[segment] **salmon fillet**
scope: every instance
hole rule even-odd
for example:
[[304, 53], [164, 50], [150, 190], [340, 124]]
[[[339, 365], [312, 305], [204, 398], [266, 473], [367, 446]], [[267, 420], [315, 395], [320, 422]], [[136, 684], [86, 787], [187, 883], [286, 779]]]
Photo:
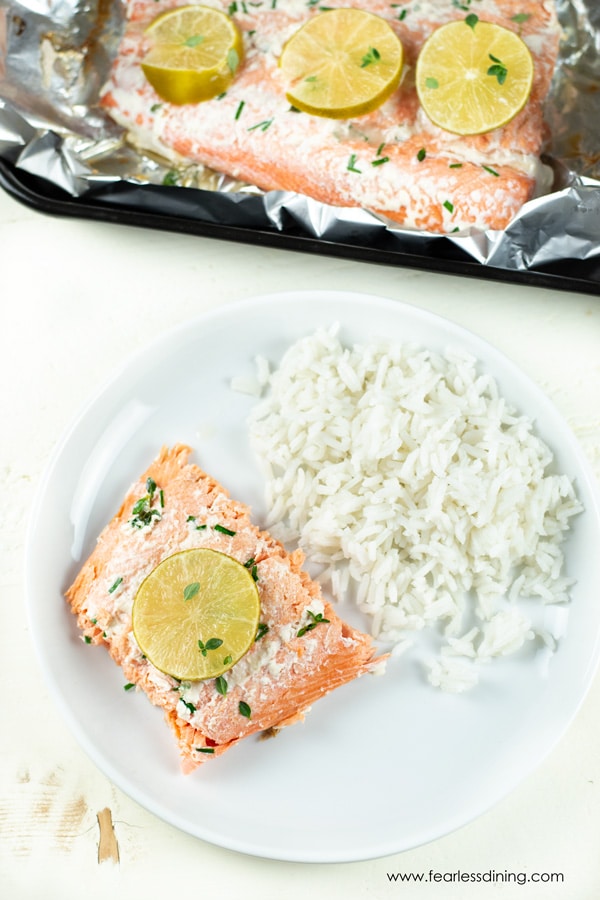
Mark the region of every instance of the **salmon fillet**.
[[[548, 92], [558, 51], [559, 33], [554, 4], [548, 0], [395, 0], [363, 0], [359, 3], [331, 0], [326, 7], [357, 6], [386, 18], [403, 43], [406, 63], [401, 86], [377, 111], [351, 120], [332, 120], [294, 111], [286, 99], [278, 59], [285, 41], [320, 8], [311, 0], [264, 0], [228, 3], [217, 0], [205, 1], [231, 12], [243, 35], [246, 56], [225, 96], [195, 105], [175, 106], [161, 101], [145, 78], [139, 64], [148, 48], [143, 29], [162, 11], [183, 4], [174, 0], [131, 0], [127, 8], [128, 23], [100, 102], [139, 147], [156, 151], [176, 163], [184, 160], [200, 163], [266, 190], [293, 191], [334, 206], [363, 208], [403, 226], [433, 233], [448, 233], [469, 228], [503, 229], [528, 199], [550, 189], [550, 171], [539, 162], [545, 135], [542, 104]], [[414, 65], [425, 39], [441, 24], [466, 16], [469, 10], [484, 19], [520, 32], [533, 54], [535, 66], [533, 90], [526, 106], [507, 126], [476, 137], [458, 137], [431, 124], [420, 107], [414, 84]]]
[[[299, 550], [289, 554], [279, 542], [252, 524], [248, 507], [230, 498], [226, 489], [196, 466], [187, 462], [191, 449], [184, 444], [163, 450], [138, 481], [131, 486], [119, 510], [100, 535], [96, 546], [65, 595], [88, 643], [103, 644], [125, 673], [126, 680], [142, 689], [154, 705], [161, 707], [178, 743], [183, 771], [189, 772], [208, 759], [218, 755], [253, 733], [280, 728], [302, 719], [312, 702], [381, 664], [370, 638], [343, 622], [322, 595], [320, 588], [302, 569], [303, 555]], [[261, 607], [261, 625], [269, 630], [256, 640], [247, 653], [226, 674], [229, 689], [224, 697], [216, 690], [215, 681], [181, 682], [155, 668], [139, 649], [132, 630], [132, 605], [139, 584], [162, 560], [177, 551], [205, 546], [223, 552], [243, 563], [254, 559]], [[153, 479], [164, 501], [143, 527], [131, 525], [133, 506], [147, 494], [147, 478]], [[304, 626], [313, 622], [311, 614], [329, 620], [298, 636]], [[239, 713], [240, 700], [248, 704], [252, 713], [250, 719]]]

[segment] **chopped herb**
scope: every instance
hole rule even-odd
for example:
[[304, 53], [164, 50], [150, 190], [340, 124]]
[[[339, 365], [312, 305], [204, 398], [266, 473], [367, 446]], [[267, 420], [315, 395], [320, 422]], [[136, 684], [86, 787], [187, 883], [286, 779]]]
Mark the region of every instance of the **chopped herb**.
[[183, 592], [184, 600], [187, 601], [191, 599], [199, 593], [200, 587], [199, 582], [194, 582], [189, 584], [185, 587]]
[[460, 230], [458, 226], [455, 226], [452, 230], [451, 234], [452, 233], [459, 232]]
[[292, 105], [291, 104], [288, 111], [291, 112], [295, 113], [299, 113], [302, 111], [296, 107]]
[[230, 654], [223, 659], [223, 665], [229, 665], [232, 661], [232, 657]]
[[[196, 516], [190, 515], [186, 518], [186, 522], [190, 523], [195, 523], [196, 521]], [[195, 529], [198, 530], [202, 530], [206, 529], [207, 525], [205, 524], [201, 524], [199, 525], [195, 525]]]
[[511, 21], [512, 21], [518, 24], [522, 24], [527, 21], [531, 18], [531, 13], [519, 13], [511, 17]]
[[152, 479], [148, 478], [146, 484], [148, 493], [137, 501], [132, 508], [132, 518], [129, 523], [134, 527], [140, 529], [151, 524], [154, 518], [161, 519], [161, 512], [157, 509], [152, 507], [153, 498], [157, 488], [156, 484]]
[[246, 101], [241, 100], [236, 110], [235, 117], [234, 115], [235, 121], [239, 119]]
[[98, 624], [97, 623], [97, 619], [95, 618], [93, 618], [89, 621], [94, 625]]
[[490, 167], [484, 164], [482, 164], [482, 168], [486, 171], [492, 175], [496, 177], [499, 177], [499, 173], [497, 171]]
[[238, 705], [238, 709], [241, 715], [249, 719], [251, 718], [251, 709], [249, 705], [244, 701], [240, 701]]
[[500, 85], [505, 83], [508, 72], [506, 66], [496, 57], [491, 53], [487, 54], [494, 64], [487, 69], [487, 74], [491, 76], [496, 77]]
[[461, 0], [452, 0], [452, 5], [457, 8], [463, 11], [468, 11], [470, 6], [471, 0], [465, 0], [465, 2], [461, 2]]
[[196, 707], [190, 702], [186, 701], [181, 698], [180, 697], [180, 702], [185, 706], [192, 715], [196, 712]]
[[428, 77], [425, 82], [425, 86], [430, 89], [435, 89], [439, 88], [439, 83], [436, 78], [432, 77]]
[[217, 100], [221, 100], [222, 99], [226, 96], [227, 92], [225, 91], [221, 93], [216, 97]]
[[228, 52], [227, 57], [227, 65], [230, 70], [232, 74], [236, 71], [240, 63], [240, 59], [238, 54], [235, 48], [231, 48]]
[[475, 27], [479, 20], [479, 17], [475, 13], [471, 13], [465, 17], [465, 23], [474, 31]]
[[113, 593], [119, 586], [122, 583], [123, 579], [120, 575], [108, 590], [108, 593]]
[[385, 156], [387, 157], [380, 157], [372, 161], [371, 160], [371, 165], [376, 167], [388, 162], [389, 161], [389, 157]]
[[219, 524], [213, 525], [213, 530], [224, 534], [230, 536], [234, 536], [236, 533], [236, 531], [231, 530]]
[[193, 48], [197, 46], [202, 43], [205, 39], [203, 35], [192, 35], [183, 42], [183, 45], [188, 47]]
[[91, 644], [92, 640], [92, 639], [90, 636], [86, 635], [84, 637], [84, 642], [87, 644]]
[[235, 2], [230, 3], [230, 4], [228, 8], [228, 14], [231, 16], [235, 14], [238, 10], [238, 7], [237, 2], [233, 1]]
[[216, 689], [218, 693], [224, 696], [227, 694], [228, 686], [226, 679], [222, 676], [218, 676], [215, 680]]
[[153, 113], [158, 111], [161, 108], [163, 104], [161, 103], [155, 103], [150, 107], [150, 111]]
[[164, 508], [165, 503], [164, 500], [164, 491], [160, 488], [159, 495], [159, 500], [161, 508]]
[[277, 0], [272, 0], [271, 7], [271, 9], [276, 9], [277, 5]]
[[215, 750], [211, 747], [196, 747], [195, 749], [197, 752], [210, 754], [214, 754]]
[[445, 200], [443, 204], [444, 208], [451, 213], [454, 211], [454, 206], [449, 200]]
[[361, 64], [361, 69], [371, 64], [380, 60], [381, 56], [378, 50], [374, 47], [370, 47], [367, 53], [363, 56]]
[[361, 169], [356, 168], [356, 164], [357, 158], [356, 154], [352, 154], [349, 159], [346, 170], [361, 174]]
[[422, 162], [426, 157], [426, 150], [423, 146], [418, 152], [417, 154], [417, 158], [419, 162]]
[[255, 559], [256, 558], [252, 557], [251, 558], [247, 560], [244, 564], [245, 568], [250, 568], [255, 565]]
[[126, 683], [123, 688], [125, 691], [129, 691], [136, 687], [134, 683]]
[[271, 119], [262, 121], [252, 126], [247, 129], [249, 131], [253, 131], [259, 129], [264, 132], [269, 128], [273, 121], [272, 117]]
[[258, 627], [257, 632], [255, 638], [255, 642], [262, 638], [267, 634], [269, 630], [269, 626], [265, 623], [260, 623]]
[[464, 165], [461, 163], [451, 163], [453, 164], [449, 164], [449, 168], [460, 168]]
[[198, 645], [202, 655], [206, 657], [209, 650], [213, 650], [219, 648], [223, 643], [222, 639], [217, 638], [211, 638], [205, 644], [200, 640], [198, 640]]
[[399, 21], [403, 21], [407, 14], [407, 11], [408, 10], [404, 9], [399, 13], [398, 18]]
[[254, 581], [258, 582], [259, 578], [258, 574], [257, 565], [254, 565], [251, 570], [251, 575]]
[[175, 170], [169, 170], [163, 178], [162, 184], [166, 186], [174, 186], [178, 184], [180, 180], [180, 174]]
[[376, 154], [378, 156], [380, 156], [385, 145], [385, 142], [382, 142], [377, 149]]
[[322, 613], [315, 614], [309, 609], [307, 611], [312, 621], [305, 626], [299, 629], [296, 636], [300, 637], [317, 627], [318, 624], [324, 623], [329, 623], [330, 620], [324, 618]]

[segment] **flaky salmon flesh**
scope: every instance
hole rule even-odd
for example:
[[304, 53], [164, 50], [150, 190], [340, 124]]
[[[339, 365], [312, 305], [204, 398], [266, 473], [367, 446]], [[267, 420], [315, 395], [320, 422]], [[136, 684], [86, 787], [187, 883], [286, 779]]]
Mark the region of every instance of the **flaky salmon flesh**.
[[[128, 23], [100, 102], [139, 147], [155, 151], [175, 164], [187, 161], [201, 164], [267, 191], [278, 190], [295, 192], [333, 206], [367, 209], [392, 224], [433, 233], [450, 233], [471, 228], [503, 230], [527, 200], [551, 188], [551, 173], [539, 160], [546, 136], [543, 110], [556, 62], [560, 34], [554, 4], [548, 0], [363, 0], [359, 3], [331, 0], [326, 8], [357, 6], [385, 18], [402, 41], [405, 57], [404, 75], [399, 89], [375, 112], [350, 120], [334, 120], [295, 111], [287, 99], [278, 61], [285, 42], [311, 16], [318, 15], [321, 7], [312, 0], [203, 1], [231, 13], [244, 38], [245, 57], [224, 96], [193, 105], [175, 106], [162, 101], [144, 77], [140, 63], [149, 46], [143, 30], [161, 12], [186, 3], [163, 0], [130, 0], [127, 9]], [[534, 82], [528, 104], [508, 125], [474, 138], [454, 135], [433, 125], [421, 110], [414, 83], [415, 63], [425, 40], [439, 25], [464, 17], [470, 12], [521, 34], [534, 58]]]
[[[273, 731], [301, 720], [311, 705], [334, 689], [380, 666], [385, 657], [377, 655], [370, 637], [344, 623], [322, 595], [319, 585], [302, 569], [303, 555], [299, 550], [289, 554], [278, 541], [251, 523], [249, 507], [230, 498], [225, 488], [189, 461], [190, 447], [180, 445], [163, 450], [138, 481], [131, 486], [119, 511], [100, 534], [96, 546], [65, 595], [88, 643], [104, 645], [130, 684], [140, 687], [154, 705], [161, 707], [178, 743], [183, 771], [188, 773], [207, 760], [216, 757], [252, 733]], [[215, 679], [184, 683], [158, 670], [142, 653], [132, 631], [132, 606], [138, 588], [147, 575], [164, 559], [178, 551], [204, 546], [222, 552], [244, 564], [253, 559], [261, 609], [260, 620], [264, 633], [227, 673], [228, 690], [224, 696], [217, 689]], [[134, 505], [146, 495], [149, 477], [162, 501], [141, 528], [132, 523]], [[251, 710], [250, 718], [240, 713], [240, 701]], [[323, 618], [317, 627], [303, 631], [319, 615]]]

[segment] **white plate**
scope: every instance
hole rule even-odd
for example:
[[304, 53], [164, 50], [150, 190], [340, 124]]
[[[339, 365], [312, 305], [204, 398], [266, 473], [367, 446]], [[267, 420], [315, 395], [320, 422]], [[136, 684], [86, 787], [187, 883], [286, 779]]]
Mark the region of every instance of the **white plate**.
[[[497, 350], [450, 322], [401, 303], [370, 296], [332, 292], [274, 294], [230, 305], [178, 327], [129, 361], [77, 418], [55, 452], [37, 496], [27, 547], [27, 589], [31, 628], [45, 676], [73, 732], [95, 763], [113, 782], [143, 806], [183, 830], [218, 845], [259, 856], [298, 861], [348, 861], [388, 855], [428, 842], [466, 823], [500, 800], [537, 766], [569, 725], [590, 685], [599, 657], [600, 516], [590, 471], [574, 437], [545, 395]], [[194, 460], [252, 507], [258, 524], [265, 517], [261, 478], [248, 446], [245, 419], [255, 400], [231, 390], [230, 377], [253, 373], [253, 356], [262, 354], [275, 364], [289, 344], [302, 335], [339, 320], [344, 340], [355, 341], [383, 334], [440, 350], [451, 344], [471, 352], [495, 376], [505, 396], [537, 422], [538, 431], [554, 451], [557, 468], [573, 478], [586, 510], [574, 520], [567, 546], [567, 571], [578, 578], [559, 648], [553, 655], [502, 660], [489, 669], [479, 687], [464, 695], [441, 694], [427, 685], [418, 662], [410, 656], [393, 661], [384, 677], [367, 677], [342, 688], [315, 705], [304, 723], [284, 730], [274, 741], [251, 738], [190, 776], [180, 775], [177, 749], [160, 713], [139, 693], [125, 693], [123, 675], [101, 648], [84, 645], [62, 596], [128, 487], [163, 445], [181, 441], [195, 447]]]

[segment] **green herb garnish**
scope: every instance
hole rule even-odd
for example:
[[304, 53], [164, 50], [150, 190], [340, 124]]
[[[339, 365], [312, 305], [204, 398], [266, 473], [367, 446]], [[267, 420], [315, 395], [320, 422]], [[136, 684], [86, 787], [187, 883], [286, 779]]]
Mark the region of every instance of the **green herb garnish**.
[[362, 57], [361, 68], [363, 68], [375, 62], [379, 61], [381, 57], [379, 52], [375, 47], [370, 47], [366, 54]]
[[214, 748], [208, 747], [196, 747], [195, 749], [197, 752], [210, 754], [214, 754]]
[[153, 479], [148, 478], [146, 484], [147, 494], [139, 499], [132, 508], [132, 519], [129, 520], [132, 527], [140, 529], [151, 524], [154, 518], [161, 519], [161, 514], [160, 510], [153, 507], [152, 505], [157, 488], [157, 486]]
[[311, 610], [307, 610], [309, 616], [312, 620], [306, 625], [299, 629], [296, 636], [300, 637], [317, 627], [317, 625], [322, 624], [329, 623], [330, 620], [324, 618], [322, 613], [315, 614]]
[[241, 715], [249, 719], [251, 718], [251, 709], [249, 705], [244, 701], [240, 701], [238, 705], [238, 709]]
[[443, 205], [446, 210], [451, 213], [454, 211], [454, 205], [449, 200], [445, 200], [447, 201], [444, 201]]
[[356, 154], [352, 154], [349, 159], [347, 166], [347, 170], [360, 174], [362, 170], [356, 168], [356, 164], [357, 158]]
[[490, 167], [484, 164], [482, 164], [482, 168], [486, 171], [492, 175], [496, 177], [499, 177], [499, 173], [497, 171]]
[[435, 89], [439, 88], [439, 83], [436, 78], [432, 77], [428, 77], [425, 82], [425, 86], [430, 89]]
[[479, 20], [479, 18], [476, 14], [472, 13], [465, 17], [465, 22], [473, 31], [475, 27]]
[[196, 711], [196, 707], [191, 703], [181, 698], [180, 697], [180, 702], [186, 707], [191, 714], [194, 714]]
[[195, 582], [187, 585], [184, 589], [183, 593], [184, 601], [188, 601], [198, 594], [200, 587], [199, 582]]
[[129, 691], [136, 687], [134, 683], [126, 683], [123, 687], [123, 688], [125, 691]]
[[236, 531], [231, 530], [219, 524], [213, 525], [213, 530], [224, 534], [230, 536], [234, 536], [236, 533]]
[[255, 642], [259, 640], [267, 634], [269, 630], [269, 626], [265, 623], [260, 623], [258, 627], [257, 632], [255, 638]]
[[239, 119], [246, 101], [241, 100], [238, 106], [234, 117], [236, 121], [237, 120]]
[[201, 35], [192, 35], [183, 42], [183, 45], [188, 47], [193, 48], [197, 46], [203, 42], [205, 38]]
[[211, 638], [205, 644], [202, 640], [198, 640], [198, 645], [202, 655], [206, 657], [209, 650], [213, 650], [218, 648], [223, 644], [223, 640], [218, 638]]
[[426, 150], [423, 146], [418, 152], [417, 154], [417, 158], [419, 162], [422, 162], [426, 157]]
[[228, 52], [227, 57], [227, 65], [233, 75], [239, 66], [240, 60], [239, 55], [235, 49], [231, 48]]
[[389, 157], [385, 156], [386, 157], [380, 157], [372, 161], [371, 160], [371, 165], [375, 167], [382, 165], [385, 163], [389, 162]]
[[505, 65], [496, 57], [491, 53], [487, 54], [494, 64], [488, 68], [487, 75], [496, 77], [499, 84], [502, 85], [506, 80], [508, 71]]
[[222, 676], [218, 676], [215, 680], [216, 689], [218, 693], [224, 696], [227, 694], [228, 686], [226, 679]]
[[113, 593], [119, 586], [122, 583], [123, 579], [120, 575], [115, 581], [112, 586], [108, 589], [108, 593]]
[[273, 121], [272, 117], [271, 119], [262, 121], [252, 126], [247, 129], [249, 131], [253, 131], [259, 129], [264, 132], [269, 128]]

